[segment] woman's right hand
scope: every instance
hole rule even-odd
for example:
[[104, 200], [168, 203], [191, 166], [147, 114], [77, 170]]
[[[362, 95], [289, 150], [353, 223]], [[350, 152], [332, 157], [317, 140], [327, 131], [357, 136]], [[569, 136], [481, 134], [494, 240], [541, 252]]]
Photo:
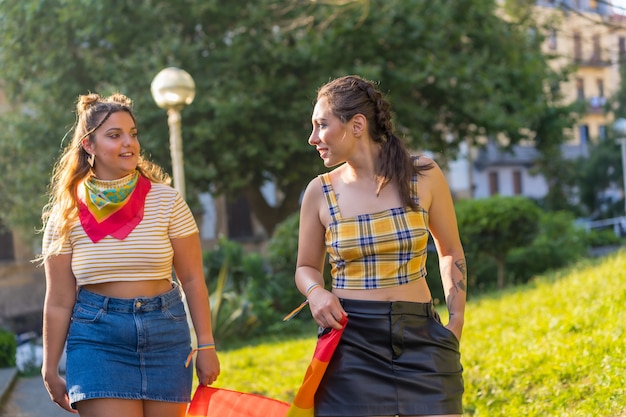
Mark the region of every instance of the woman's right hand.
[[347, 314], [343, 308], [337, 296], [325, 289], [319, 288], [311, 293], [308, 298], [309, 306], [313, 317], [320, 327], [327, 328], [333, 328], [339, 330], [343, 327], [340, 322]]
[[52, 375], [42, 374], [44, 384], [47, 390], [52, 401], [68, 412], [76, 414], [78, 413], [77, 410], [72, 409], [70, 405], [69, 398], [66, 387], [66, 383], [64, 379], [57, 373]]

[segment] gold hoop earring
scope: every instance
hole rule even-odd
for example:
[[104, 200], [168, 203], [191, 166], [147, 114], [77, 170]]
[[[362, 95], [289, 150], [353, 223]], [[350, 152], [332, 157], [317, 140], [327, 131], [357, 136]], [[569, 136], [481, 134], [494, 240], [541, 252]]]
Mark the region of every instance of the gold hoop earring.
[[89, 155], [87, 159], [88, 164], [93, 168], [95, 163], [95, 154], [89, 154]]

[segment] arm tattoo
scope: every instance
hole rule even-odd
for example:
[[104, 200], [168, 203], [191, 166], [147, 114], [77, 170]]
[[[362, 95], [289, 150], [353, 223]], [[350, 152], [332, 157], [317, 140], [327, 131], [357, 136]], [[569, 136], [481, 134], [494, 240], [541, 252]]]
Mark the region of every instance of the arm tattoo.
[[447, 298], [446, 303], [450, 312], [450, 318], [455, 314], [452, 312], [452, 308], [453, 302], [457, 294], [461, 292], [466, 293], [466, 279], [467, 277], [466, 264], [464, 259], [460, 259], [454, 262], [454, 263], [462, 275], [460, 279], [456, 280], [452, 276], [451, 279], [453, 285], [449, 294]]
[[455, 265], [460, 271], [462, 275], [462, 277], [459, 281], [455, 282], [453, 281], [455, 288], [464, 292], [466, 292], [466, 280], [467, 276], [466, 265], [464, 258], [459, 260], [455, 261]]

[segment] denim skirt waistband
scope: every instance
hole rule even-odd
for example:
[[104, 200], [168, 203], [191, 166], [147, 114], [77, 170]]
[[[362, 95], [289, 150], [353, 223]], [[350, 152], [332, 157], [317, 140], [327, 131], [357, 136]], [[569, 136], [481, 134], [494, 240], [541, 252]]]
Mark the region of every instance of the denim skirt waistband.
[[102, 295], [80, 288], [77, 293], [77, 302], [95, 307], [101, 308], [104, 311], [111, 311], [123, 313], [128, 313], [145, 312], [165, 309], [180, 302], [180, 293], [179, 286], [176, 282], [172, 282], [172, 290], [153, 297], [119, 298], [109, 297]]

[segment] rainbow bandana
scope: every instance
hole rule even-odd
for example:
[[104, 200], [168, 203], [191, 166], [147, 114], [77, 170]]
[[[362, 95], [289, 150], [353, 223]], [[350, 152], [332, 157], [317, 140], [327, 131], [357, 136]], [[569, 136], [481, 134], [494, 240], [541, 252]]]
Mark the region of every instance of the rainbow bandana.
[[100, 180], [92, 177], [84, 182], [84, 187], [79, 187], [79, 218], [83, 228], [92, 241], [96, 243], [108, 235], [120, 240], [125, 239], [143, 219], [145, 199], [151, 187], [151, 182], [136, 171], [118, 180], [108, 181]]

